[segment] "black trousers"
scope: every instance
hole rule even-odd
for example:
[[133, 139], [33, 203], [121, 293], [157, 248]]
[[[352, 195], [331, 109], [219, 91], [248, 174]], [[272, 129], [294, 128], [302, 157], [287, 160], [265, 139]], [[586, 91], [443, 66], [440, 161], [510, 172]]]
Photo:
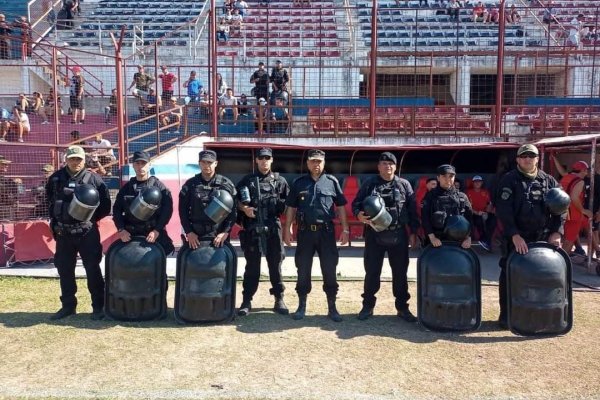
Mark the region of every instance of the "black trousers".
[[321, 229], [316, 231], [312, 231], [308, 229], [298, 230], [297, 245], [295, 256], [295, 262], [298, 272], [298, 276], [296, 288], [298, 295], [306, 295], [312, 291], [311, 275], [313, 258], [315, 252], [319, 255], [321, 269], [323, 277], [323, 289], [328, 296], [336, 296], [339, 287], [336, 277], [336, 272], [339, 256], [333, 226], [326, 229]]
[[91, 295], [93, 310], [101, 310], [104, 305], [104, 280], [101, 272], [100, 265], [102, 257], [102, 247], [100, 241], [100, 236], [98, 228], [95, 224], [88, 233], [82, 236], [62, 235], [56, 236], [56, 249], [54, 263], [57, 269], [60, 278], [61, 294], [60, 299], [63, 307], [75, 307], [77, 303], [76, 295], [77, 289], [75, 274], [77, 255], [79, 252], [86, 272], [88, 289]]
[[407, 235], [404, 229], [396, 230], [399, 240], [399, 244], [392, 246], [383, 246], [377, 242], [376, 237], [377, 233], [370, 229], [366, 230], [365, 242], [364, 261], [365, 275], [363, 299], [363, 306], [368, 307], [374, 307], [376, 303], [376, 294], [380, 288], [380, 279], [384, 258], [387, 251], [388, 258], [392, 273], [392, 288], [395, 299], [395, 306], [397, 310], [403, 310], [408, 308], [408, 301], [411, 295], [408, 293], [407, 272], [409, 261], [408, 242]]
[[473, 225], [474, 225], [480, 234], [480, 240], [485, 242], [489, 244], [491, 243], [491, 239], [495, 229], [496, 225], [496, 218], [495, 214], [488, 213], [488, 217], [484, 222], [482, 216], [477, 215], [473, 215], [472, 218]]
[[[243, 247], [246, 264], [243, 280], [243, 301], [251, 301], [258, 288], [260, 277], [261, 253], [259, 243], [258, 235], [251, 230], [246, 230], [241, 233], [245, 238]], [[285, 257], [284, 249], [282, 241], [282, 235], [281, 228], [277, 226], [269, 225], [270, 232], [266, 237], [266, 242], [267, 252], [266, 257], [271, 285], [270, 293], [275, 296], [281, 295], [286, 290], [282, 280], [281, 271], [281, 264]]]

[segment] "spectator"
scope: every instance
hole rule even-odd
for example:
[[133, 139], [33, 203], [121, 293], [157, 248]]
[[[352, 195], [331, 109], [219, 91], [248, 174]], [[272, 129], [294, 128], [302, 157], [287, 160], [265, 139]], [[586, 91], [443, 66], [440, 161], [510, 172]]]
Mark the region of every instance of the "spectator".
[[183, 83], [183, 87], [187, 89], [187, 96], [185, 99], [185, 104], [187, 105], [191, 103], [194, 104], [200, 102], [200, 94], [203, 87], [202, 82], [198, 79], [196, 75], [196, 71], [191, 71], [188, 79]]
[[554, 5], [552, 0], [548, 0], [546, 7], [544, 10], [542, 19], [543, 23], [550, 25], [552, 24], [559, 23], [557, 18], [556, 18]]
[[25, 48], [25, 53], [27, 57], [31, 57], [33, 40], [32, 37], [32, 29], [30, 24], [25, 16], [21, 16], [15, 23], [14, 26], [20, 30], [21, 42]]
[[109, 119], [111, 115], [114, 116], [117, 114], [117, 89], [113, 88], [111, 92], [111, 95], [109, 101], [109, 105], [104, 108], [105, 123], [109, 125]]
[[20, 93], [18, 98], [16, 102], [15, 101], [15, 106], [18, 107], [21, 112], [31, 112], [31, 108], [29, 100], [27, 98], [24, 93]]
[[[73, 75], [71, 79], [70, 88], [70, 107], [73, 112], [73, 118], [71, 122], [73, 124], [84, 124], [85, 120], [84, 90], [84, 79], [81, 73], [81, 69], [78, 65], [72, 68]], [[79, 121], [79, 115], [81, 115], [81, 119]]]
[[128, 91], [132, 89], [135, 85], [135, 90], [132, 90], [132, 94], [140, 100], [147, 95], [150, 87], [156, 81], [152, 76], [145, 72], [143, 65], [137, 65], [138, 72], [134, 73], [132, 82], [128, 88]]
[[10, 26], [6, 23], [4, 14], [0, 14], [0, 59], [11, 59], [11, 46], [10, 35], [12, 34], [12, 30]]
[[567, 40], [569, 45], [580, 49], [581, 43], [581, 38], [587, 36], [589, 31], [588, 28], [584, 27], [584, 23], [585, 17], [583, 14], [579, 14], [570, 21], [569, 35]]
[[222, 41], [227, 42], [229, 38], [229, 33], [230, 29], [229, 24], [225, 18], [221, 18], [219, 24], [217, 28], [217, 41]]
[[161, 97], [163, 102], [167, 103], [173, 97], [174, 91], [174, 83], [178, 80], [174, 73], [169, 72], [167, 66], [164, 65], [160, 67], [162, 72], [163, 73], [159, 75], [159, 79], [161, 79], [162, 85], [162, 92]]
[[80, 133], [78, 130], [74, 130], [70, 132], [72, 143], [69, 144], [74, 145], [85, 146], [88, 144], [84, 141], [80, 140]]
[[272, 89], [269, 100], [269, 104], [274, 107], [277, 98], [278, 99], [282, 99], [284, 103], [285, 106], [287, 106], [289, 102], [289, 97], [288, 92], [275, 86], [275, 82], [274, 84], [273, 82]]
[[243, 17], [246, 17], [248, 14], [249, 5], [248, 4], [245, 0], [236, 0], [236, 2], [234, 4], [234, 9], [235, 9], [239, 10], [239, 14]]
[[11, 119], [3, 121], [0, 125], [0, 141], [6, 141], [7, 134], [11, 131], [16, 132], [18, 136], [18, 142], [24, 142], [23, 137], [29, 133], [31, 129], [29, 119], [26, 113], [20, 111], [19, 107], [15, 106], [13, 108], [13, 114]]
[[483, 188], [483, 178], [479, 175], [477, 175], [472, 178], [473, 188], [467, 190], [466, 192], [473, 209], [472, 223], [479, 233], [480, 245], [487, 251], [491, 251], [491, 238], [493, 231], [489, 228], [496, 225], [491, 220], [495, 214], [490, 214], [491, 206], [491, 196], [489, 191]]
[[46, 21], [49, 25], [51, 29], [50, 30], [52, 31], [56, 22], [56, 13], [54, 10], [53, 0], [43, 0], [43, 11], [46, 16]]
[[486, 20], [483, 22], [488, 23], [499, 23], [499, 10], [497, 6], [494, 6], [489, 12], [487, 15]]
[[217, 89], [217, 97], [221, 97], [225, 94], [228, 87], [227, 82], [225, 81], [220, 73], [216, 73]]
[[266, 130], [266, 123], [268, 120], [268, 111], [267, 102], [265, 98], [261, 98], [257, 100], [257, 105], [254, 111], [254, 118], [255, 134], [263, 134]]
[[40, 92], [34, 92], [33, 95], [33, 99], [32, 103], [31, 108], [32, 113], [37, 115], [41, 117], [42, 119], [42, 123], [40, 124], [49, 124], [47, 116], [45, 112], [44, 100]]
[[141, 99], [141, 105], [139, 108], [140, 114], [142, 117], [156, 114], [157, 111], [160, 111], [162, 104], [160, 97], [156, 96], [155, 90], [151, 87], [145, 99]]
[[517, 24], [521, 22], [521, 17], [517, 10], [515, 5], [513, 3], [510, 8], [509, 12], [506, 13], [506, 19], [507, 23], [513, 24]]
[[170, 112], [163, 117], [162, 122], [164, 126], [175, 124], [173, 134], [179, 134], [180, 124], [181, 126], [182, 112], [182, 108], [177, 103], [177, 97], [172, 97], [169, 101]]
[[9, 167], [12, 162], [0, 154], [0, 220], [13, 220], [14, 218], [17, 207], [18, 183], [21, 179], [13, 179], [6, 177]]
[[279, 96], [275, 101], [275, 106], [271, 108], [271, 116], [270, 133], [277, 134], [284, 134], [287, 132], [289, 124], [289, 117], [288, 110], [284, 104], [284, 100]]
[[473, 7], [472, 18], [473, 22], [477, 22], [481, 18], [481, 22], [485, 22], [487, 18], [488, 12], [487, 10], [481, 1], [480, 1]]
[[234, 9], [233, 13], [229, 22], [231, 26], [230, 29], [231, 35], [240, 36], [243, 25], [243, 16], [240, 14], [238, 9]]
[[104, 138], [101, 134], [97, 134], [94, 141], [91, 142], [92, 152], [92, 156], [97, 158], [100, 164], [104, 167], [112, 163], [116, 160], [110, 141]]
[[455, 19], [457, 22], [459, 19], [459, 14], [461, 6], [460, 2], [456, 0], [450, 0], [446, 7], [447, 8], [447, 12], [451, 19]]
[[255, 88], [253, 88], [252, 94], [258, 101], [260, 98], [267, 99], [269, 95], [269, 89], [268, 91], [269, 81], [269, 77], [267, 72], [265, 69], [265, 65], [263, 62], [259, 62], [257, 70], [253, 74], [250, 79], [250, 83], [255, 84]]
[[73, 29], [73, 21], [75, 17], [75, 14], [78, 4], [76, 0], [63, 0], [63, 6], [61, 12], [64, 16], [65, 20], [64, 19], [61, 28], [64, 29]]
[[224, 15], [229, 14], [227, 13], [233, 11], [233, 10], [235, 6], [234, 1], [235, 0], [225, 0], [224, 3], [222, 11]]
[[247, 116], [248, 115], [250, 110], [250, 106], [248, 104], [248, 100], [246, 94], [242, 93], [239, 98], [238, 101], [238, 106], [239, 114], [243, 116]]
[[45, 164], [42, 168], [42, 172], [44, 179], [40, 182], [38, 186], [32, 188], [32, 192], [36, 203], [34, 207], [33, 214], [33, 218], [48, 218], [48, 204], [45, 187], [47, 183], [49, 178], [54, 172], [54, 167], [50, 164]]
[[274, 88], [282, 90], [287, 92], [287, 84], [289, 81], [289, 77], [286, 69], [284, 69], [281, 61], [277, 60], [276, 65], [272, 70], [270, 77], [270, 82], [274, 84]]
[[[62, 99], [60, 95], [55, 97], [53, 88], [50, 88], [48, 95], [45, 100], [45, 104], [44, 108], [46, 116], [48, 116], [53, 119], [54, 119], [55, 107], [56, 103], [58, 106], [58, 113], [59, 119], [64, 113], [62, 109]], [[57, 122], [60, 123], [60, 121]]]
[[222, 124], [226, 114], [228, 118], [233, 117], [234, 124], [236, 124], [238, 120], [238, 115], [237, 98], [234, 96], [232, 88], [227, 88], [226, 94], [219, 98], [219, 118]]

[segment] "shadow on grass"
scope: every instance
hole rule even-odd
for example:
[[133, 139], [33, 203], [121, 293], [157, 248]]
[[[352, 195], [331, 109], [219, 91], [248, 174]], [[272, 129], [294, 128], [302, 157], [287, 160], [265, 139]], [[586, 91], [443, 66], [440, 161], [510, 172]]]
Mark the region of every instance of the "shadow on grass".
[[263, 333], [278, 332], [309, 327], [335, 332], [338, 338], [346, 340], [364, 336], [377, 336], [404, 340], [414, 343], [433, 343], [440, 340], [471, 344], [486, 343], [519, 342], [531, 340], [531, 337], [522, 337], [513, 335], [510, 331], [500, 329], [495, 321], [485, 321], [477, 331], [469, 332], [437, 332], [425, 330], [419, 323], [408, 323], [393, 315], [376, 315], [365, 321], [361, 321], [356, 318], [356, 314], [350, 314], [342, 315], [343, 321], [339, 323], [333, 322], [325, 315], [308, 315], [302, 320], [296, 321], [290, 316], [284, 316], [273, 313], [271, 309], [254, 309], [250, 315], [245, 317], [237, 317], [234, 323], [240, 332], [249, 333]]

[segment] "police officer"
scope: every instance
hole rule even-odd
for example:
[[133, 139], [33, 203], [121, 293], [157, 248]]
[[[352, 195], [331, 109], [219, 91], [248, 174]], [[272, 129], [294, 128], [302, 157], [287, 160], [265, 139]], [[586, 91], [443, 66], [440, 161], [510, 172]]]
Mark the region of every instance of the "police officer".
[[[136, 176], [131, 178], [120, 190], [117, 195], [113, 208], [113, 220], [118, 231], [119, 239], [124, 242], [129, 242], [132, 236], [144, 236], [147, 242], [160, 244], [167, 255], [174, 251], [174, 245], [165, 228], [170, 220], [173, 213], [173, 202], [170, 190], [157, 178], [150, 175], [150, 155], [146, 152], [138, 151], [133, 154], [133, 166]], [[159, 205], [151, 214], [148, 219], [144, 221], [136, 217], [131, 213], [130, 208], [136, 197], [145, 192], [149, 188], [157, 188], [160, 192], [160, 203], [151, 206]]]
[[247, 315], [251, 309], [251, 300], [258, 287], [260, 275], [261, 253], [266, 257], [272, 287], [269, 292], [275, 297], [274, 311], [286, 316], [289, 312], [283, 298], [284, 286], [281, 275], [281, 264], [285, 255], [282, 240], [280, 216], [285, 210], [285, 201], [289, 192], [289, 187], [286, 180], [277, 173], [272, 172], [273, 154], [271, 148], [263, 148], [258, 151], [255, 161], [257, 165], [257, 172], [245, 176], [237, 186], [239, 218], [243, 229], [240, 233], [240, 241], [246, 260], [246, 264], [243, 283], [243, 300], [237, 315]]
[[[60, 169], [51, 175], [46, 186], [46, 193], [49, 203], [50, 225], [56, 241], [56, 247], [54, 262], [59, 274], [60, 279], [62, 308], [50, 317], [54, 320], [61, 319], [76, 313], [77, 300], [75, 295], [77, 290], [75, 275], [77, 256], [79, 252], [86, 271], [88, 286], [91, 295], [93, 312], [91, 317], [94, 321], [104, 318], [104, 281], [99, 264], [102, 258], [102, 248], [97, 222], [110, 213], [111, 203], [108, 190], [105, 184], [98, 175], [85, 169], [85, 153], [82, 147], [76, 146], [70, 146], [66, 152], [66, 166]], [[81, 221], [75, 218], [71, 210], [82, 199], [76, 199], [75, 194], [78, 189], [88, 188], [93, 187], [91, 192], [99, 198], [98, 206], [93, 212], [89, 220]]]
[[319, 256], [323, 278], [323, 288], [327, 296], [328, 310], [328, 317], [337, 323], [343, 319], [336, 308], [336, 297], [338, 289], [336, 278], [336, 269], [339, 258], [334, 231], [333, 221], [336, 207], [342, 228], [341, 245], [348, 244], [349, 230], [344, 206], [347, 202], [338, 181], [334, 176], [324, 173], [325, 161], [325, 153], [320, 150], [309, 150], [307, 164], [310, 173], [296, 179], [291, 186], [290, 193], [286, 200], [286, 220], [283, 235], [284, 243], [290, 246], [292, 238], [291, 226], [294, 220], [297, 225], [297, 238], [298, 242], [295, 254], [295, 262], [298, 272], [298, 276], [296, 288], [299, 298], [299, 306], [293, 316], [294, 319], [299, 320], [305, 317], [307, 296], [311, 289], [311, 273], [313, 257], [316, 250]]
[[217, 224], [206, 214], [205, 210], [218, 190], [223, 190], [227, 192], [234, 198], [236, 194], [235, 185], [227, 178], [215, 172], [218, 164], [216, 151], [204, 150], [199, 153], [199, 164], [201, 172], [185, 182], [179, 194], [179, 214], [183, 229], [186, 235], [187, 244], [193, 249], [199, 248], [201, 238], [212, 238], [215, 247], [220, 247], [225, 243], [236, 220], [236, 208], [232, 207], [231, 212], [221, 223]]
[[54, 167], [50, 164], [46, 164], [42, 167], [42, 171], [44, 178], [39, 185], [32, 189], [36, 203], [34, 209], [33, 213], [33, 217], [38, 218], [48, 218], [48, 200], [47, 200], [45, 187], [47, 183], [49, 178], [54, 172]]
[[538, 169], [539, 153], [537, 148], [531, 144], [527, 144], [520, 147], [517, 152], [517, 168], [506, 173], [499, 181], [496, 202], [496, 213], [504, 228], [501, 247], [502, 253], [500, 260], [499, 294], [500, 314], [498, 322], [501, 328], [507, 329], [507, 319], [506, 266], [508, 255], [514, 250], [520, 254], [526, 254], [528, 250], [528, 243], [538, 241], [545, 241], [558, 247], [563, 233], [566, 214], [553, 215], [548, 212], [545, 202], [545, 195], [551, 188], [560, 187], [553, 177]]
[[0, 220], [13, 220], [14, 218], [17, 204], [18, 186], [17, 180], [5, 177], [12, 162], [0, 154]]
[[[384, 258], [387, 251], [392, 273], [393, 293], [396, 299], [396, 307], [398, 316], [408, 322], [416, 322], [416, 317], [409, 311], [408, 302], [410, 296], [408, 292], [407, 271], [409, 263], [408, 246], [414, 247], [416, 243], [416, 233], [419, 227], [416, 211], [416, 204], [414, 192], [408, 181], [395, 175], [397, 160], [391, 152], [384, 152], [379, 156], [378, 169], [379, 175], [371, 178], [362, 185], [352, 204], [353, 212], [360, 222], [365, 223], [365, 242], [364, 261], [365, 275], [363, 299], [363, 306], [358, 315], [358, 320], [365, 320], [372, 316], [376, 301], [376, 294], [380, 288], [380, 278]], [[384, 218], [380, 216], [366, 214], [365, 209], [371, 204], [367, 203], [379, 199], [383, 200], [383, 205], [387, 213]], [[385, 224], [381, 226], [381, 219], [385, 220]], [[410, 229], [410, 235], [406, 232]]]
[[465, 193], [459, 191], [454, 185], [456, 174], [455, 168], [451, 165], [447, 164], [442, 164], [437, 169], [437, 177], [439, 185], [427, 193], [423, 201], [422, 216], [422, 225], [426, 235], [426, 243], [431, 243], [433, 247], [438, 247], [442, 245], [442, 240], [451, 240], [445, 230], [447, 227], [447, 222], [451, 216], [463, 216], [469, 224], [467, 236], [462, 241], [460, 246], [466, 249], [471, 247], [471, 242], [470, 231], [471, 233], [472, 207]]

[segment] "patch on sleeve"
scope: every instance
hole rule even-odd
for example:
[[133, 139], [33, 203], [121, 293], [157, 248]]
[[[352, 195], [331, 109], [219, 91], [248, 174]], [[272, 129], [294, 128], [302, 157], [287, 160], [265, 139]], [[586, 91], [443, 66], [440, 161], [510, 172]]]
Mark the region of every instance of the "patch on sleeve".
[[510, 198], [512, 194], [512, 190], [510, 188], [506, 187], [502, 188], [501, 199], [505, 201], [509, 199]]

